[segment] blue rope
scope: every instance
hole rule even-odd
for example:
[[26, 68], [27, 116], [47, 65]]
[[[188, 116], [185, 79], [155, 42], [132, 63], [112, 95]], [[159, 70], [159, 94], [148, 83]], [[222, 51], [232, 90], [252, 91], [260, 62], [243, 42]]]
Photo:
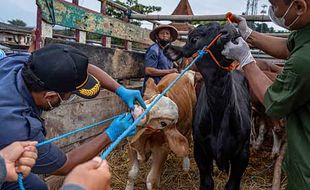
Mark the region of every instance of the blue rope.
[[104, 123], [112, 120], [120, 116], [121, 115], [116, 115], [118, 116], [115, 116], [111, 118], [104, 120], [101, 121], [87, 126], [70, 132], [54, 138], [47, 140], [37, 144], [36, 146], [39, 147], [56, 141], [67, 137], [78, 133], [87, 130]]
[[[40, 147], [44, 145], [49, 144], [56, 141], [60, 140], [67, 137], [84, 131], [95, 127], [106, 122], [113, 120], [121, 115], [118, 115], [111, 118], [95, 123], [92, 124], [84, 127], [67, 133], [57, 137], [47, 140], [37, 144], [36, 147]], [[20, 189], [21, 190], [25, 190], [25, 188], [23, 184], [23, 177], [22, 173], [19, 173], [18, 176], [18, 182]]]
[[[101, 156], [101, 159], [104, 160], [116, 147], [131, 131], [145, 116], [153, 107], [173, 86], [190, 68], [193, 64], [205, 54], [208, 54], [208, 52], [199, 51], [199, 53], [197, 57], [193, 60], [191, 64], [187, 66], [173, 82], [158, 96], [155, 99], [151, 104], [131, 125], [131, 126], [126, 129], [110, 146], [105, 150]], [[206, 45], [203, 49], [205, 49]]]
[[20, 190], [25, 190], [25, 188], [23, 184], [23, 177], [22, 173], [19, 173], [18, 176], [18, 182]]

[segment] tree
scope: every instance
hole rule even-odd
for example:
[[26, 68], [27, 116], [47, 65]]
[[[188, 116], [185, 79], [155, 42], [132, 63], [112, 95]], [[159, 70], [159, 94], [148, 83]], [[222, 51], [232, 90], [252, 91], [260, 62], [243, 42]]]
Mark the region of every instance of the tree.
[[26, 25], [26, 24], [23, 20], [17, 19], [11, 19], [13, 20], [8, 20], [8, 24], [9, 23], [15, 26], [20, 26], [25, 27]]
[[[155, 6], [147, 6], [139, 3], [138, 0], [126, 0], [125, 2], [119, 1], [121, 0], [116, 0], [115, 3], [122, 5], [133, 11], [137, 12], [141, 14], [147, 14], [158, 11], [161, 11], [161, 7]], [[124, 13], [124, 11], [119, 10], [109, 6], [107, 8], [107, 15], [118, 19], [123, 19], [126, 13]], [[98, 40], [102, 37], [99, 35], [91, 33], [87, 33], [87, 39], [96, 40]], [[123, 44], [123, 40], [115, 38], [112, 38], [112, 44], [116, 44], [120, 45]], [[134, 24], [140, 26], [142, 25], [142, 23], [134, 20], [129, 23]]]
[[[127, 0], [124, 2], [123, 2], [119, 0], [113, 1], [128, 8], [133, 11], [135, 11], [141, 14], [147, 14], [158, 11], [161, 11], [161, 7], [155, 6], [147, 6], [139, 3], [138, 0]], [[111, 16], [115, 18], [122, 19], [124, 16], [124, 12], [111, 7], [108, 7], [107, 10], [107, 15]], [[132, 21], [131, 23], [136, 25], [141, 26], [141, 22], [137, 21]]]
[[[204, 25], [212, 22], [208, 21], [193, 21], [189, 23], [192, 23], [190, 24], [197, 25]], [[219, 22], [220, 26], [223, 26], [228, 23], [225, 21], [219, 21], [218, 24]]]
[[261, 33], [274, 33], [275, 31], [273, 27], [267, 27], [269, 26], [265, 23], [255, 23], [254, 26], [254, 30]]
[[[126, 0], [125, 2], [119, 1], [121, 0], [116, 0], [115, 3], [122, 5], [133, 11], [135, 11], [141, 14], [148, 14], [156, 11], [160, 11], [161, 9], [161, 7], [155, 6], [146, 6], [142, 4], [139, 3], [138, 0]], [[125, 15], [124, 11], [119, 10], [109, 6], [107, 8], [107, 15], [118, 19], [123, 19]], [[101, 39], [101, 35], [99, 35], [91, 33], [87, 33], [87, 39], [96, 40], [97, 40]], [[116, 38], [112, 38], [112, 44], [122, 44], [122, 40]], [[134, 24], [140, 26], [141, 26], [142, 23], [138, 21], [132, 21], [129, 23]]]

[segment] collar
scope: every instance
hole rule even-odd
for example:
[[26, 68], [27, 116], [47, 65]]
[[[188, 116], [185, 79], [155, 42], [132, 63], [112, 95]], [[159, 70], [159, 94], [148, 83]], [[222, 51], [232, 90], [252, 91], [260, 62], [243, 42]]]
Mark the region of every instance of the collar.
[[23, 98], [23, 103], [24, 101], [26, 105], [30, 106], [35, 113], [41, 116], [42, 110], [37, 107], [31, 94], [27, 87], [21, 74], [22, 70], [21, 68], [16, 75], [16, 80], [17, 88], [20, 94]]
[[[201, 51], [205, 54], [209, 54], [212, 60], [222, 69], [227, 71], [228, 72], [235, 70], [240, 64], [238, 62], [234, 62], [227, 67], [222, 66], [216, 58], [210, 49], [214, 44], [222, 35], [222, 33], [219, 34], [210, 42], [208, 46], [203, 48]], [[194, 59], [199, 55], [199, 51], [198, 51], [192, 55], [193, 60]]]

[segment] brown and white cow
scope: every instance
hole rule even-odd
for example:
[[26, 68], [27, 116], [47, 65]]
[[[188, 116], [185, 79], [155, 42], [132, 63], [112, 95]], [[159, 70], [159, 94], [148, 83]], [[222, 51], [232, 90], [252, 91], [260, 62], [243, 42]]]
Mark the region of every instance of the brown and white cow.
[[[147, 176], [146, 183], [148, 190], [160, 187], [160, 178], [162, 167], [167, 158], [168, 155], [171, 151], [179, 157], [183, 157], [183, 169], [188, 172], [190, 165], [188, 156], [189, 154], [189, 141], [191, 137], [191, 133], [193, 114], [196, 102], [196, 98], [194, 84], [194, 75], [188, 71], [171, 89], [151, 110], [139, 125], [137, 134], [133, 137], [129, 139], [129, 156], [131, 165], [131, 169], [129, 172], [126, 190], [130, 190], [134, 189], [134, 184], [139, 172], [139, 163], [145, 161], [150, 157], [152, 158], [152, 162], [151, 169]], [[145, 101], [148, 107], [158, 95], [165, 90], [168, 86], [179, 74], [174, 73], [165, 76], [156, 87], [153, 79], [149, 79], [146, 84], [146, 88], [144, 96]]]
[[[251, 88], [250, 92], [251, 96], [252, 108], [253, 112], [252, 113], [252, 122], [253, 126], [251, 134], [251, 143], [254, 149], [260, 149], [265, 139], [265, 135], [269, 132], [272, 132], [273, 144], [271, 156], [273, 158], [279, 154], [281, 146], [286, 137], [284, 133], [284, 127], [285, 123], [284, 119], [274, 119], [268, 116], [265, 112], [265, 107], [258, 101]], [[279, 73], [282, 72], [283, 65], [272, 64], [268, 62], [261, 60], [257, 60], [257, 64], [258, 66], [270, 80], [274, 81]]]

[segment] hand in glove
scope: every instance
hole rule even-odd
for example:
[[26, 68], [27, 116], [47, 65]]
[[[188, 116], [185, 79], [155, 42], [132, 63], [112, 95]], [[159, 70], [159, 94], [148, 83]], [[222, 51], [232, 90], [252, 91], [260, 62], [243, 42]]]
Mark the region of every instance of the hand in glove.
[[252, 29], [248, 27], [246, 19], [242, 17], [237, 15], [233, 15], [233, 17], [232, 21], [236, 23], [237, 23], [239, 31], [241, 35], [244, 40], [247, 40], [248, 38], [251, 34], [253, 30]]
[[146, 109], [146, 106], [144, 102], [140, 92], [137, 90], [131, 90], [124, 88], [126, 87], [121, 86], [116, 89], [116, 93], [127, 105], [131, 110], [134, 110], [134, 105], [135, 101], [138, 101], [143, 108]]
[[250, 63], [255, 62], [255, 60], [250, 51], [250, 49], [247, 43], [240, 37], [236, 39], [236, 44], [229, 42], [224, 46], [224, 50], [222, 51], [222, 55], [229, 59], [237, 60], [240, 64], [241, 68]]
[[[112, 123], [110, 125], [105, 131], [108, 137], [110, 138], [111, 142], [115, 141], [118, 138], [133, 122], [134, 121], [132, 115], [129, 113], [125, 114], [123, 114], [118, 117], [119, 118], [114, 119]], [[128, 133], [127, 137], [135, 135], [136, 131], [136, 127], [133, 127], [131, 131]]]

